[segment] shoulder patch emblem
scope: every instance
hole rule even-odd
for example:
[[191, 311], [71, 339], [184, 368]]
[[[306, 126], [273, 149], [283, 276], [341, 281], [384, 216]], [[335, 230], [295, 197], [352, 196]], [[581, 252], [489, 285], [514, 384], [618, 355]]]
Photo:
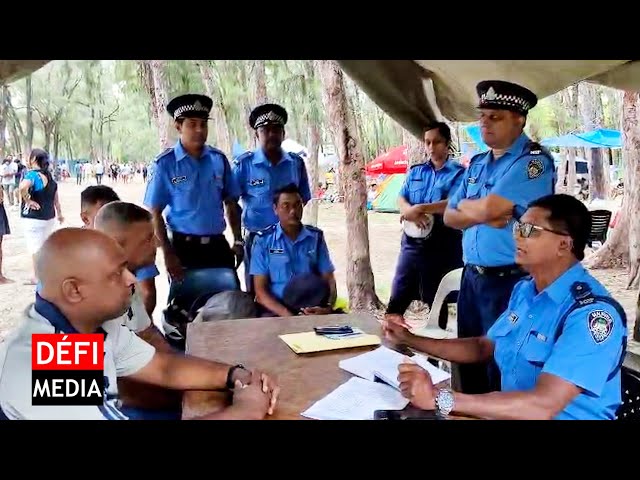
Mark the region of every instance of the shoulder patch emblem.
[[529, 179], [534, 179], [539, 177], [544, 171], [544, 165], [542, 161], [536, 158], [537, 159], [531, 159], [528, 164], [527, 169], [527, 174]]
[[594, 310], [589, 313], [588, 318], [588, 322], [589, 332], [596, 344], [601, 344], [609, 337], [613, 329], [613, 319], [609, 313], [603, 310]]
[[513, 324], [515, 324], [518, 320], [519, 318], [517, 314], [513, 312], [511, 314], [510, 312], [509, 318], [508, 316], [510, 322]]

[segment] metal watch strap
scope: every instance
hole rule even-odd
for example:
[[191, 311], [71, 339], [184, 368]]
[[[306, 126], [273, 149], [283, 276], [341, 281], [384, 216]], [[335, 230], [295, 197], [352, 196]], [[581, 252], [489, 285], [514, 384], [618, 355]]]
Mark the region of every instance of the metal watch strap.
[[242, 364], [238, 364], [233, 366], [229, 369], [227, 376], [226, 384], [226, 388], [230, 390], [234, 388], [233, 375], [236, 369], [240, 368], [241, 369], [246, 370], [246, 369]]
[[453, 393], [450, 389], [445, 388], [439, 389], [435, 398], [435, 404], [437, 408], [439, 413], [446, 416], [453, 410], [454, 404], [454, 400]]

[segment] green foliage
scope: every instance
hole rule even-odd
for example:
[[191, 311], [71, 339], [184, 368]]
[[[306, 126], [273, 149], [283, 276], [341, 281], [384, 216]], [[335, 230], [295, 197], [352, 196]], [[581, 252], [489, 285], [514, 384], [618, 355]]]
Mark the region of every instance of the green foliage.
[[[60, 157], [117, 159], [123, 161], [150, 161], [158, 153], [157, 127], [152, 119], [149, 95], [143, 84], [135, 61], [54, 61], [33, 74], [33, 96], [34, 146], [48, 146], [54, 152], [55, 132], [49, 128], [49, 139], [45, 135], [45, 122], [54, 122], [58, 134], [58, 151]], [[255, 105], [255, 88], [254, 61], [212, 60], [195, 61], [173, 60], [166, 62], [168, 98], [184, 93], [209, 92], [224, 112], [224, 117], [232, 142], [237, 139], [246, 147], [254, 142], [247, 125], [249, 112]], [[322, 125], [323, 143], [331, 143], [322, 103], [320, 79], [311, 60], [272, 60], [265, 63], [267, 93], [269, 100], [283, 105], [289, 112], [288, 137], [306, 145], [308, 141], [308, 126], [310, 122]], [[348, 97], [353, 109], [366, 161], [402, 143], [402, 129], [345, 76]], [[562, 93], [541, 100], [528, 118], [527, 133], [538, 140], [551, 136], [561, 135], [580, 128], [580, 118], [571, 118], [561, 101]], [[619, 128], [621, 92], [599, 86], [603, 101], [605, 128]], [[17, 81], [10, 86], [12, 104], [24, 131], [26, 123], [25, 81]], [[201, 68], [207, 68], [213, 78], [206, 86]], [[210, 143], [217, 144], [216, 132], [210, 128]]]

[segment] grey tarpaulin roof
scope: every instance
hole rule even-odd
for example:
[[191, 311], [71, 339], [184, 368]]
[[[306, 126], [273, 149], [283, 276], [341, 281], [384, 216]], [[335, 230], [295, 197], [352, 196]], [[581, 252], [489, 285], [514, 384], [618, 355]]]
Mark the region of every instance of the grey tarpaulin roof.
[[48, 60], [0, 60], [0, 84], [10, 83], [40, 68], [49, 62]]
[[640, 61], [630, 60], [339, 60], [340, 66], [383, 110], [414, 134], [421, 136], [422, 128], [431, 120], [443, 117], [451, 121], [473, 121], [476, 117], [475, 107], [477, 102], [475, 86], [480, 80], [497, 79], [512, 81], [523, 85], [535, 92], [539, 98], [544, 98], [580, 81], [585, 80], [620, 89], [640, 90]]

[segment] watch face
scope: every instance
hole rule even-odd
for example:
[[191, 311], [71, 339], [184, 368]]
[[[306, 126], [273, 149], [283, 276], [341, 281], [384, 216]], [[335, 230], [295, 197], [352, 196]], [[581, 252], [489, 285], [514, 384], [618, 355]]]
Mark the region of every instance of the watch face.
[[448, 390], [441, 390], [437, 397], [437, 401], [438, 409], [444, 413], [447, 414], [453, 409], [454, 401], [453, 393]]

